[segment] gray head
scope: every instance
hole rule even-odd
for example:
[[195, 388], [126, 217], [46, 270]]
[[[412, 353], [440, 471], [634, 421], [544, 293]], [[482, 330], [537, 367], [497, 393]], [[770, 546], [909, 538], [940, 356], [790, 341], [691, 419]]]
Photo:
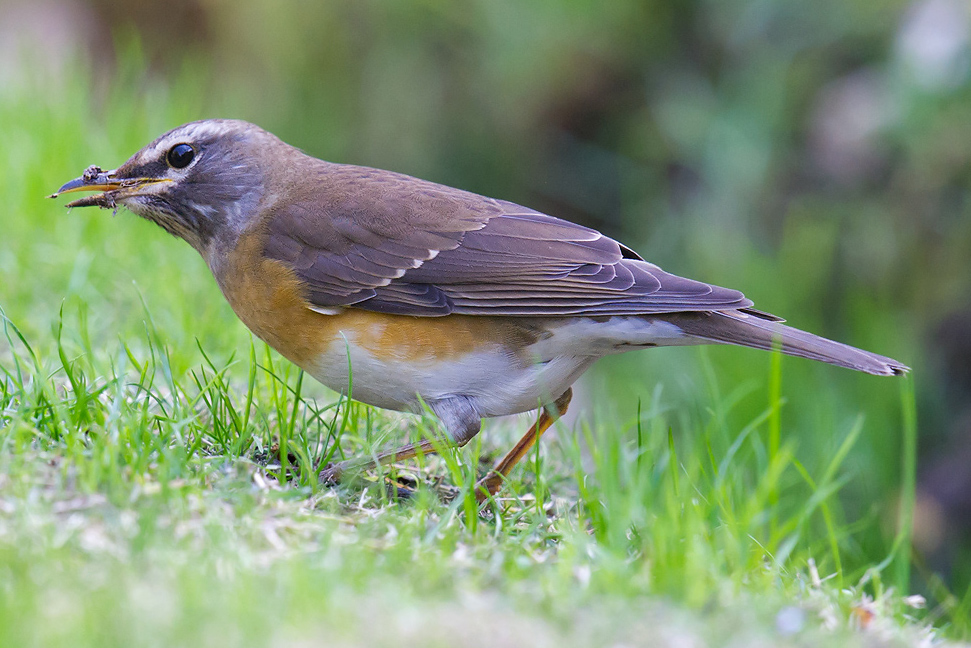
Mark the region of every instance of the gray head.
[[238, 233], [247, 223], [266, 193], [267, 178], [272, 172], [269, 162], [302, 154], [263, 129], [244, 121], [216, 119], [187, 123], [164, 134], [143, 148], [116, 170], [104, 172], [98, 167], [90, 167], [83, 176], [65, 184], [56, 194], [78, 191], [97, 191], [102, 193], [69, 203], [69, 207], [95, 205], [112, 209], [120, 204], [138, 215], [156, 223], [172, 234], [184, 239], [204, 254], [212, 239], [225, 229]]

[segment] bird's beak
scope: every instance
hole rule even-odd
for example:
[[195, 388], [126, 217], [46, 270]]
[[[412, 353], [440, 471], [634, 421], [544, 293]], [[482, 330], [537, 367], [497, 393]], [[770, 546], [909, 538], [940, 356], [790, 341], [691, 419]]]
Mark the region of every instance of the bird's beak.
[[66, 183], [49, 197], [55, 198], [62, 194], [83, 191], [102, 192], [95, 195], [82, 198], [68, 203], [66, 207], [100, 206], [110, 208], [114, 208], [117, 199], [129, 197], [140, 193], [146, 186], [172, 182], [172, 179], [147, 177], [137, 178], [119, 178], [116, 170], [104, 172], [97, 165], [88, 168], [82, 176]]

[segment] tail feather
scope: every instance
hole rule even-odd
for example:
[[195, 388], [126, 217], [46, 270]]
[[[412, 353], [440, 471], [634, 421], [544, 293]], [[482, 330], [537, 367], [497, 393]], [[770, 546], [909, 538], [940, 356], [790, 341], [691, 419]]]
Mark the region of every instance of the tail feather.
[[705, 340], [767, 350], [778, 348], [785, 354], [819, 361], [876, 375], [901, 375], [909, 371], [909, 367], [893, 359], [837, 342], [782, 324], [773, 316], [749, 309], [741, 310], [694, 313], [683, 313], [669, 320], [687, 335]]

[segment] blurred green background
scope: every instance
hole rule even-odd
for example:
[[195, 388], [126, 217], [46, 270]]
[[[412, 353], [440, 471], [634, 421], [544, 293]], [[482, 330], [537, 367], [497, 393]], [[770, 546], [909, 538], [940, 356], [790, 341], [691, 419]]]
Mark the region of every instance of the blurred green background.
[[[513, 201], [595, 227], [620, 239], [669, 271], [743, 290], [761, 308], [783, 316], [796, 326], [895, 357], [911, 365], [918, 397], [921, 455], [917, 548], [922, 573], [941, 572], [960, 593], [971, 579], [971, 97], [971, 9], [966, 1], [778, 0], [375, 1], [282, 3], [217, 0], [121, 1], [0, 1], [0, 305], [36, 342], [49, 341], [60, 304], [88, 303], [93, 331], [107, 339], [139, 336], [146, 305], [160, 328], [170, 330], [176, 368], [200, 362], [193, 339], [227, 356], [248, 342], [193, 250], [129, 216], [65, 211], [42, 197], [93, 163], [112, 168], [158, 134], [192, 118], [231, 117], [253, 121], [307, 152], [331, 160], [387, 168]], [[807, 466], [824, 464], [858, 416], [865, 416], [865, 432], [848, 463], [852, 479], [843, 492], [847, 521], [862, 520], [856, 549], [861, 561], [886, 554], [893, 528], [900, 469], [900, 384], [789, 358], [785, 361], [783, 431]], [[698, 392], [739, 392], [727, 422], [739, 427], [765, 408], [770, 355], [722, 348], [630, 354], [603, 362], [584, 384], [582, 408], [623, 428], [660, 384], [665, 407], [698, 407]]]

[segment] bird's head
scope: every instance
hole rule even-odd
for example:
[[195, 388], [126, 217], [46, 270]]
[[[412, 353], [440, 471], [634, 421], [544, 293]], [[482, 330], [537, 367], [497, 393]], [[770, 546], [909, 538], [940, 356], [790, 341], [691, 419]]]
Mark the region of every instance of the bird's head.
[[171, 130], [143, 148], [117, 169], [108, 172], [92, 165], [82, 176], [63, 185], [52, 197], [71, 192], [94, 191], [99, 193], [70, 202], [67, 207], [96, 206], [107, 208], [123, 206], [140, 216], [156, 223], [172, 234], [184, 239], [203, 253], [213, 238], [224, 231], [237, 233], [246, 227], [266, 196], [269, 177], [282, 165], [273, 165], [282, 157], [284, 162], [300, 153], [257, 126], [243, 121], [217, 119], [192, 122]]

